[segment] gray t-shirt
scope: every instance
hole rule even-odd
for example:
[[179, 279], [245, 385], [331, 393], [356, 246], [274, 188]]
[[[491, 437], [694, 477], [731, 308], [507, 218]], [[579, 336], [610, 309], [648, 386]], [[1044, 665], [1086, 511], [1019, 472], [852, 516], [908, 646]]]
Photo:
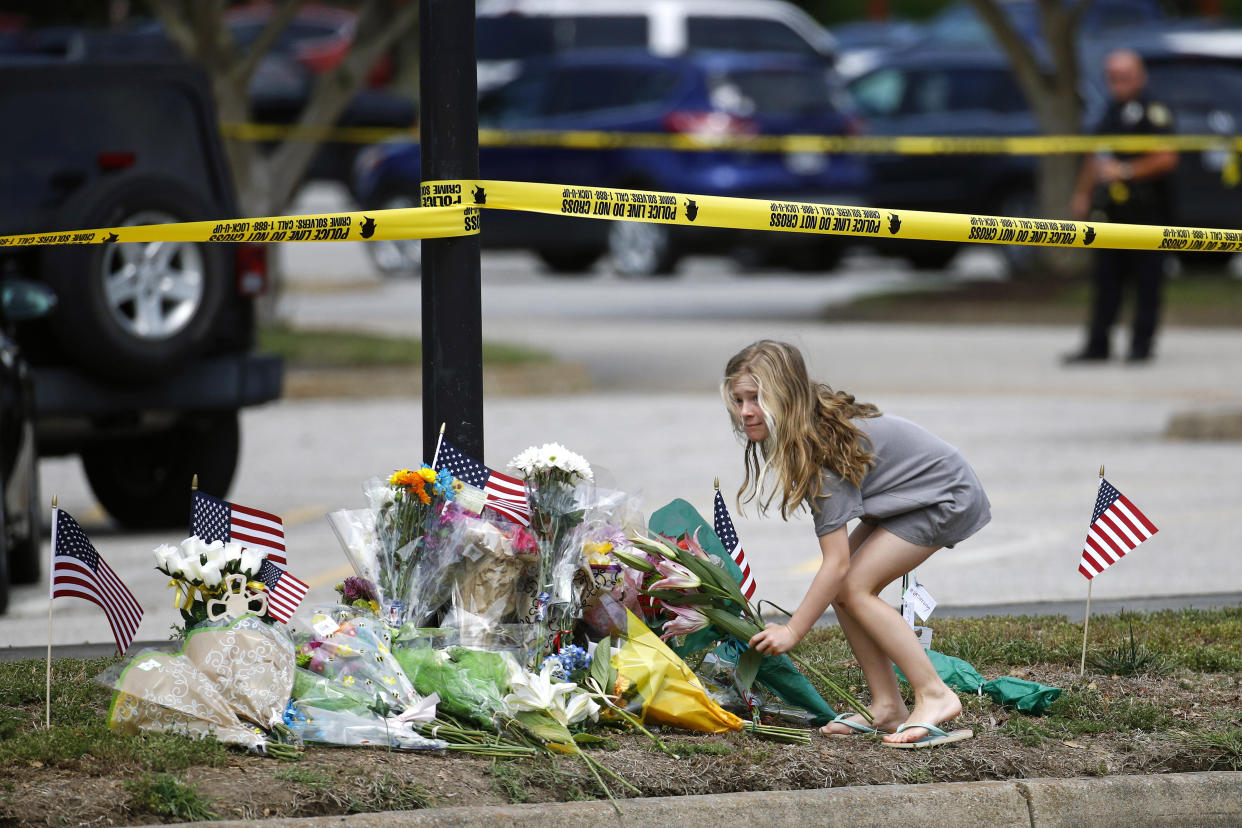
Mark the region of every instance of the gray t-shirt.
[[[858, 418], [853, 421], [869, 438], [875, 461], [859, 488], [826, 469], [822, 471], [821, 496], [815, 498], [812, 511], [817, 535], [826, 535], [857, 517], [874, 519], [908, 541], [922, 545], [948, 546], [971, 535], [990, 520], [990, 505], [977, 478], [957, 448], [906, 419], [888, 414], [873, 418]], [[910, 517], [886, 521], [899, 515]]]

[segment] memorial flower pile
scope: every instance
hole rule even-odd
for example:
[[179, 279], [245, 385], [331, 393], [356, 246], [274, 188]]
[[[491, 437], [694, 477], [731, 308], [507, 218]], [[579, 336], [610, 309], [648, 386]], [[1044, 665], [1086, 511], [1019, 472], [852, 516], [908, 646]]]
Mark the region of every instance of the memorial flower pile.
[[509, 464], [523, 479], [527, 501], [494, 511], [480, 490], [426, 465], [371, 479], [364, 486], [365, 508], [336, 510], [327, 517], [355, 574], [336, 585], [337, 603], [301, 609], [290, 626], [269, 624], [267, 605], [281, 599], [272, 585], [281, 580], [262, 552], [240, 543], [207, 543], [196, 537], [155, 550], [156, 565], [176, 588], [187, 627], [186, 647], [177, 656], [142, 654], [108, 679], [119, 694], [112, 725], [128, 732], [163, 729], [217, 738], [278, 755], [290, 755], [302, 742], [392, 749], [463, 751], [498, 757], [526, 756], [546, 750], [579, 756], [605, 791], [633, 787], [579, 747], [603, 727], [643, 732], [661, 750], [672, 753], [647, 724], [713, 733], [744, 730], [770, 738], [806, 741], [806, 734], [750, 722], [723, 708], [716, 692], [673, 649], [692, 638], [737, 649], [735, 677], [749, 688], [761, 659], [746, 643], [763, 622], [730, 573], [702, 549], [693, 533], [674, 542], [650, 534], [637, 497], [600, 486], [587, 459], [554, 442], [523, 450]]

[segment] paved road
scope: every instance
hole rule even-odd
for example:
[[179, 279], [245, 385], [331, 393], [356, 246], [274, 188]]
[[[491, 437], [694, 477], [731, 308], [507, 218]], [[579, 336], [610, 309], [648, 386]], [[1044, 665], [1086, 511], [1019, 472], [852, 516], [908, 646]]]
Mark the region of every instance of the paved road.
[[[1201, 405], [1242, 405], [1242, 332], [1172, 329], [1162, 338], [1160, 360], [1148, 368], [1060, 369], [1055, 356], [1075, 344], [1079, 332], [1071, 328], [860, 324], [826, 324], [815, 321], [825, 304], [922, 277], [880, 259], [850, 259], [844, 274], [830, 278], [741, 277], [720, 260], [692, 261], [683, 280], [630, 284], [604, 274], [572, 283], [540, 276], [525, 257], [505, 254], [485, 259], [485, 331], [489, 339], [535, 344], [587, 364], [600, 390], [572, 397], [490, 399], [486, 409], [487, 461], [498, 466], [529, 444], [556, 439], [587, 456], [621, 489], [642, 492], [648, 511], [678, 496], [707, 511], [716, 474], [730, 491], [740, 481], [741, 461], [715, 388], [724, 358], [759, 336], [786, 338], [805, 348], [814, 374], [925, 425], [961, 448], [988, 488], [995, 519], [978, 537], [935, 556], [919, 574], [931, 593], [948, 607], [1076, 601], [1086, 594], [1076, 566], [1099, 467], [1162, 527], [1157, 536], [1096, 581], [1095, 597], [1103, 601], [1237, 592], [1242, 574], [1242, 527], [1235, 518], [1242, 493], [1242, 444], [1175, 443], [1160, 436], [1171, 414]], [[420, 406], [415, 399], [284, 401], [244, 414], [244, 457], [232, 497], [285, 515], [293, 570], [313, 584], [312, 600], [326, 599], [347, 569], [323, 514], [334, 508], [361, 506], [364, 479], [419, 460]], [[417, 282], [379, 282], [354, 250], [305, 246], [293, 260], [294, 285], [286, 310], [295, 325], [339, 324], [394, 332], [418, 328]], [[150, 565], [149, 549], [178, 533], [122, 534], [112, 531], [88, 492], [76, 459], [43, 461], [43, 487], [83, 521], [102, 552], [141, 598], [148, 611], [139, 638], [163, 639], [175, 617], [170, 592]], [[788, 607], [798, 601], [817, 562], [814, 538], [806, 515], [785, 522], [748, 515], [737, 519], [762, 595]], [[46, 640], [46, 585], [17, 589], [11, 613], [0, 621], [0, 645], [38, 644]], [[58, 601], [54, 640], [60, 644], [107, 641], [109, 636], [98, 610], [82, 601]], [[936, 278], [990, 277], [988, 258], [975, 255]]]

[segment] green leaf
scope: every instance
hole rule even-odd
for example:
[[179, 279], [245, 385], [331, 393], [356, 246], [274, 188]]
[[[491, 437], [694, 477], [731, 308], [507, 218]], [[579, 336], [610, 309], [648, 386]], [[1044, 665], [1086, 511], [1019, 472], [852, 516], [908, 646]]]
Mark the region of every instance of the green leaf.
[[606, 637], [597, 644], [589, 671], [589, 677], [595, 680], [604, 694], [611, 694], [613, 685], [609, 678], [611, 670], [611, 645], [612, 641], [611, 637]]
[[717, 597], [708, 594], [683, 592], [667, 589], [645, 590], [639, 593], [676, 606], [705, 605], [719, 606]]
[[730, 612], [712, 607], [707, 607], [702, 611], [711, 621], [714, 626], [735, 637], [744, 643], [748, 643], [750, 638], [762, 629], [749, 621], [741, 618]]
[[741, 654], [738, 660], [736, 671], [736, 679], [743, 690], [749, 690], [753, 684], [758, 672], [762, 658], [762, 654], [751, 646]]
[[611, 553], [627, 566], [638, 571], [649, 574], [653, 574], [657, 572], [656, 568], [648, 561], [621, 551], [614, 548]]
[[584, 732], [580, 732], [573, 734], [573, 740], [579, 744], [596, 744], [608, 741], [606, 737]]

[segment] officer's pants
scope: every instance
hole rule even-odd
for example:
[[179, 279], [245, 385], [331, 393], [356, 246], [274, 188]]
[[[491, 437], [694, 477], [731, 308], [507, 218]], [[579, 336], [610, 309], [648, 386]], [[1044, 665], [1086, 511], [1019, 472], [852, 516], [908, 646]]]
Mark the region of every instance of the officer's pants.
[[1093, 276], [1092, 310], [1089, 323], [1087, 353], [1092, 356], [1107, 357], [1110, 351], [1110, 332], [1117, 319], [1125, 283], [1132, 286], [1135, 304], [1130, 349], [1130, 357], [1144, 359], [1150, 357], [1161, 308], [1164, 274], [1165, 254], [1153, 251], [1107, 250], [1097, 252]]

